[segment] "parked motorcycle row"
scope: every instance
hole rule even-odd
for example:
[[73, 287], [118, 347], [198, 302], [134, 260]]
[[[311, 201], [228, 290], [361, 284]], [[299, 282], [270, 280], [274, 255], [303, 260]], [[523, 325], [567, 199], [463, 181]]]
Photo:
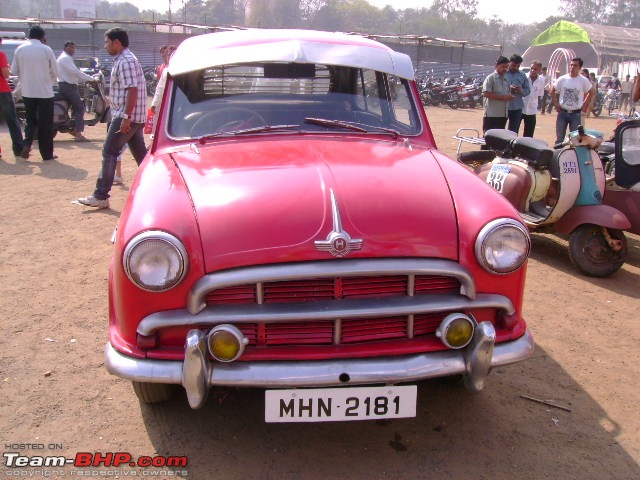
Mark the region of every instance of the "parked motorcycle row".
[[420, 91], [420, 95], [423, 105], [428, 106], [433, 106], [446, 105], [453, 109], [464, 108], [474, 108], [482, 106], [482, 84], [485, 77], [467, 77], [466, 79], [461, 76], [457, 78], [449, 76], [442, 78], [427, 75], [417, 81], [417, 84]]

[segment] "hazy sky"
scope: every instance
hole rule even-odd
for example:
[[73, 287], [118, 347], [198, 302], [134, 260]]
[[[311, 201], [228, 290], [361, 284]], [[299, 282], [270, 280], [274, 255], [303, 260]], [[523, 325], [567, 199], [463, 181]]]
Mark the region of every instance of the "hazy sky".
[[[539, 22], [552, 15], [559, 15], [560, 0], [537, 0], [532, 4], [528, 3], [510, 2], [503, 0], [478, 0], [478, 14], [481, 18], [489, 19], [495, 15], [508, 23], [520, 23], [525, 24]], [[395, 9], [416, 8], [427, 8], [432, 4], [432, 0], [368, 0], [369, 3], [379, 8], [390, 5]], [[153, 9], [163, 12], [167, 10], [170, 1], [173, 9], [178, 10], [182, 5], [182, 0], [128, 0], [132, 4], [136, 5], [140, 10]], [[107, 0], [114, 3], [123, 0]]]
[[[531, 23], [540, 22], [551, 15], [559, 15], [560, 4], [560, 0], [536, 0], [535, 2], [528, 4], [516, 2], [508, 2], [504, 0], [478, 0], [478, 16], [487, 20], [495, 15], [508, 23]], [[433, 2], [429, 0], [366, 0], [371, 4], [379, 8], [390, 5], [395, 9], [429, 7]]]

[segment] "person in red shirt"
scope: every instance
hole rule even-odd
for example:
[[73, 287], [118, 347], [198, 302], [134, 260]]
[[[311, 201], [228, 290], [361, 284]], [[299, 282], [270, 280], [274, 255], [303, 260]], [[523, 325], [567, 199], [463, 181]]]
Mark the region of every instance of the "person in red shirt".
[[[18, 122], [12, 94], [7, 80], [10, 75], [10, 69], [6, 55], [0, 48], [0, 109], [6, 121], [12, 143], [13, 152], [16, 157], [20, 156], [24, 145], [22, 131]], [[2, 39], [0, 36], [0, 47], [2, 43]]]

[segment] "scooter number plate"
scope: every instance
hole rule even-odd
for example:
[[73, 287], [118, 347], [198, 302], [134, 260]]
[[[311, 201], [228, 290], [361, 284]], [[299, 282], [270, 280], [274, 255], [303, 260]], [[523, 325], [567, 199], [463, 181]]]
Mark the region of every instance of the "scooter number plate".
[[511, 166], [502, 164], [494, 164], [491, 168], [486, 180], [486, 184], [487, 183], [498, 192], [503, 193], [505, 181], [511, 170]]

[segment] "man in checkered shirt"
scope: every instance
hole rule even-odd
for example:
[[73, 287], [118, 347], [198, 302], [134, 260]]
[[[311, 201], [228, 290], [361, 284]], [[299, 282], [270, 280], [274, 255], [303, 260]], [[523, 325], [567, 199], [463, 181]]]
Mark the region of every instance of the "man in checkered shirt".
[[104, 144], [102, 152], [103, 158], [102, 167], [96, 183], [96, 187], [92, 195], [80, 198], [76, 201], [84, 205], [99, 208], [109, 208], [109, 193], [113, 185], [117, 159], [126, 143], [132, 153], [137, 164], [140, 165], [147, 152], [143, 134], [143, 130], [146, 119], [146, 84], [142, 69], [135, 55], [128, 49], [129, 43], [127, 32], [121, 28], [112, 28], [105, 33], [105, 48], [109, 54], [115, 56], [114, 62], [111, 74], [110, 89], [111, 108], [112, 118]]

